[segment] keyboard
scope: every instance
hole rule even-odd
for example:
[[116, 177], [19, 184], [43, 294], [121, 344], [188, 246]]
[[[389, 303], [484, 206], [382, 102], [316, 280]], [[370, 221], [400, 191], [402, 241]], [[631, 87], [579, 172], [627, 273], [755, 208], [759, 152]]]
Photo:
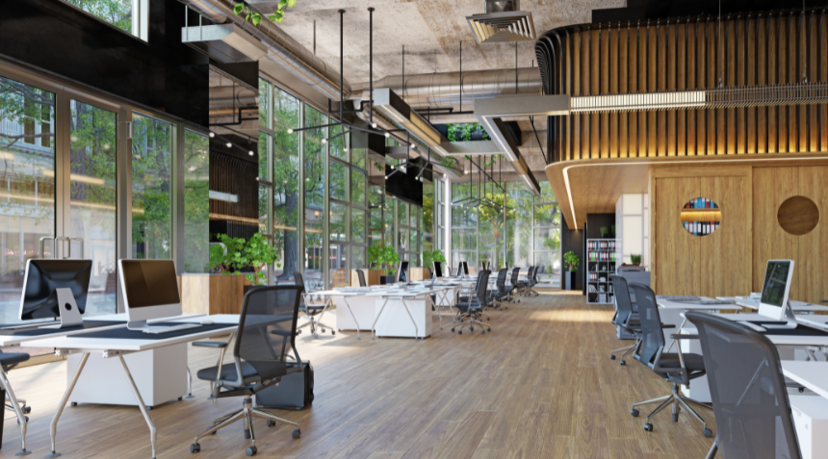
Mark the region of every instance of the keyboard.
[[669, 301], [685, 302], [694, 301], [699, 302], [697, 301], [702, 301], [701, 297], [697, 296], [672, 296], [666, 295], [668, 296], [658, 296], [658, 298]]
[[142, 329], [142, 333], [153, 334], [160, 334], [173, 332], [183, 330], [194, 328], [202, 326], [201, 324], [197, 323], [183, 323], [179, 325], [167, 326], [148, 326]]

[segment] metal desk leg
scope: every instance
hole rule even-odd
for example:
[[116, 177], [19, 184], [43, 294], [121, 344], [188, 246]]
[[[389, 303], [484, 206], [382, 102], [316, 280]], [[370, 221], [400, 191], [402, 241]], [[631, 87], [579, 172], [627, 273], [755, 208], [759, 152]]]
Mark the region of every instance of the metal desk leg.
[[405, 301], [405, 299], [401, 298], [400, 299], [400, 300], [403, 304], [415, 328], [415, 342], [419, 337], [418, 328], [415, 321], [412, 316], [408, 307]]
[[21, 431], [21, 451], [15, 454], [15, 456], [22, 456], [31, 454], [31, 451], [27, 451], [25, 441], [28, 420], [25, 416], [15, 395], [6, 373], [0, 367], [0, 382], [7, 393], [19, 422]]
[[119, 355], [118, 358], [121, 363], [130, 386], [138, 403], [138, 406], [149, 428], [152, 451], [152, 459], [156, 459], [156, 437], [157, 431], [144, 403], [139, 391], [135, 384], [127, 365], [122, 355]]
[[63, 396], [50, 426], [51, 444], [52, 444], [51, 453], [44, 457], [49, 458], [53, 458], [58, 457], [62, 454], [56, 452], [56, 429], [58, 421], [73, 390], [82, 371], [89, 357], [89, 352], [84, 352], [78, 367], [70, 384], [67, 388]]
[[182, 398], [189, 399], [195, 398], [192, 392], [192, 375], [191, 370], [189, 366], [187, 366], [187, 372], [188, 390], [188, 394]]
[[[440, 329], [442, 330], [442, 317], [439, 308], [435, 302], [431, 300], [431, 295], [426, 295], [427, 300], [428, 298], [428, 303], [433, 307], [438, 316], [440, 325]], [[430, 317], [429, 320], [431, 319]]]
[[373, 324], [372, 325], [371, 329], [372, 333], [372, 337], [371, 340], [375, 340], [375, 334], [376, 324], [378, 321], [389, 299], [390, 298], [385, 298], [385, 301], [382, 306], [380, 311], [377, 315]]
[[356, 319], [355, 315], [354, 315], [346, 297], [343, 296], [339, 298], [342, 298], [343, 302], [351, 315], [353, 319], [357, 329], [357, 338], [359, 341], [360, 337], [360, 327]]

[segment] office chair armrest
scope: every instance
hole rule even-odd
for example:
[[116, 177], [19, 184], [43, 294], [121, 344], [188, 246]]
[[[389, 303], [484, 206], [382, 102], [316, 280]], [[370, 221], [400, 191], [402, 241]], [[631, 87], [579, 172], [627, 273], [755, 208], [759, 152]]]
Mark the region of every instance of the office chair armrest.
[[662, 328], [674, 328], [677, 326], [674, 324], [662, 324]]
[[699, 335], [695, 334], [694, 335], [684, 334], [671, 334], [670, 337], [672, 339], [699, 339]]
[[195, 342], [191, 342], [194, 347], [201, 347], [219, 349], [228, 347], [229, 342], [211, 341], [199, 341]]

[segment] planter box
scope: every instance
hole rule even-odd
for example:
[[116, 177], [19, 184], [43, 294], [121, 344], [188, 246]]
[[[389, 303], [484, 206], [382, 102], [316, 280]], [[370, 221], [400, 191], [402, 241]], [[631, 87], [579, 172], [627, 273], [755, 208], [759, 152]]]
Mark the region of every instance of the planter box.
[[396, 277], [394, 276], [381, 276], [380, 279], [380, 285], [391, 284], [395, 283]]
[[244, 295], [244, 286], [250, 284], [244, 275], [224, 274], [218, 274], [214, 275], [210, 275], [209, 290], [209, 314], [240, 314]]

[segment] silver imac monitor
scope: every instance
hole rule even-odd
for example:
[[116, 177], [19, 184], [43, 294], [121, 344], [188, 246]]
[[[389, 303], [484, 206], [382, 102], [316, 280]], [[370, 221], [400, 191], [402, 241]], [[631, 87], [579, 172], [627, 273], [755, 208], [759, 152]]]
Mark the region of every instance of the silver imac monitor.
[[81, 315], [86, 309], [92, 266], [92, 260], [66, 259], [29, 259], [26, 263], [21, 301], [19, 313], [19, 318], [24, 321], [57, 319], [62, 317], [62, 312], [58, 305], [66, 301], [59, 301], [58, 290], [70, 293], [76, 307], [76, 312]]
[[407, 261], [401, 261], [400, 264], [398, 271], [398, 282], [408, 282], [408, 274], [409, 262]]
[[145, 328], [147, 320], [182, 315], [182, 309], [174, 262], [170, 260], [145, 260], [123, 259], [118, 261], [121, 292], [125, 300], [128, 319], [128, 328], [133, 329]]
[[443, 276], [441, 262], [435, 261], [433, 263], [433, 276], [435, 279], [444, 277]]
[[793, 318], [795, 324], [795, 318], [789, 311], [789, 305], [788, 303], [792, 277], [794, 269], [794, 260], [769, 260], [767, 265], [760, 303], [759, 314], [774, 320], [789, 322]]

